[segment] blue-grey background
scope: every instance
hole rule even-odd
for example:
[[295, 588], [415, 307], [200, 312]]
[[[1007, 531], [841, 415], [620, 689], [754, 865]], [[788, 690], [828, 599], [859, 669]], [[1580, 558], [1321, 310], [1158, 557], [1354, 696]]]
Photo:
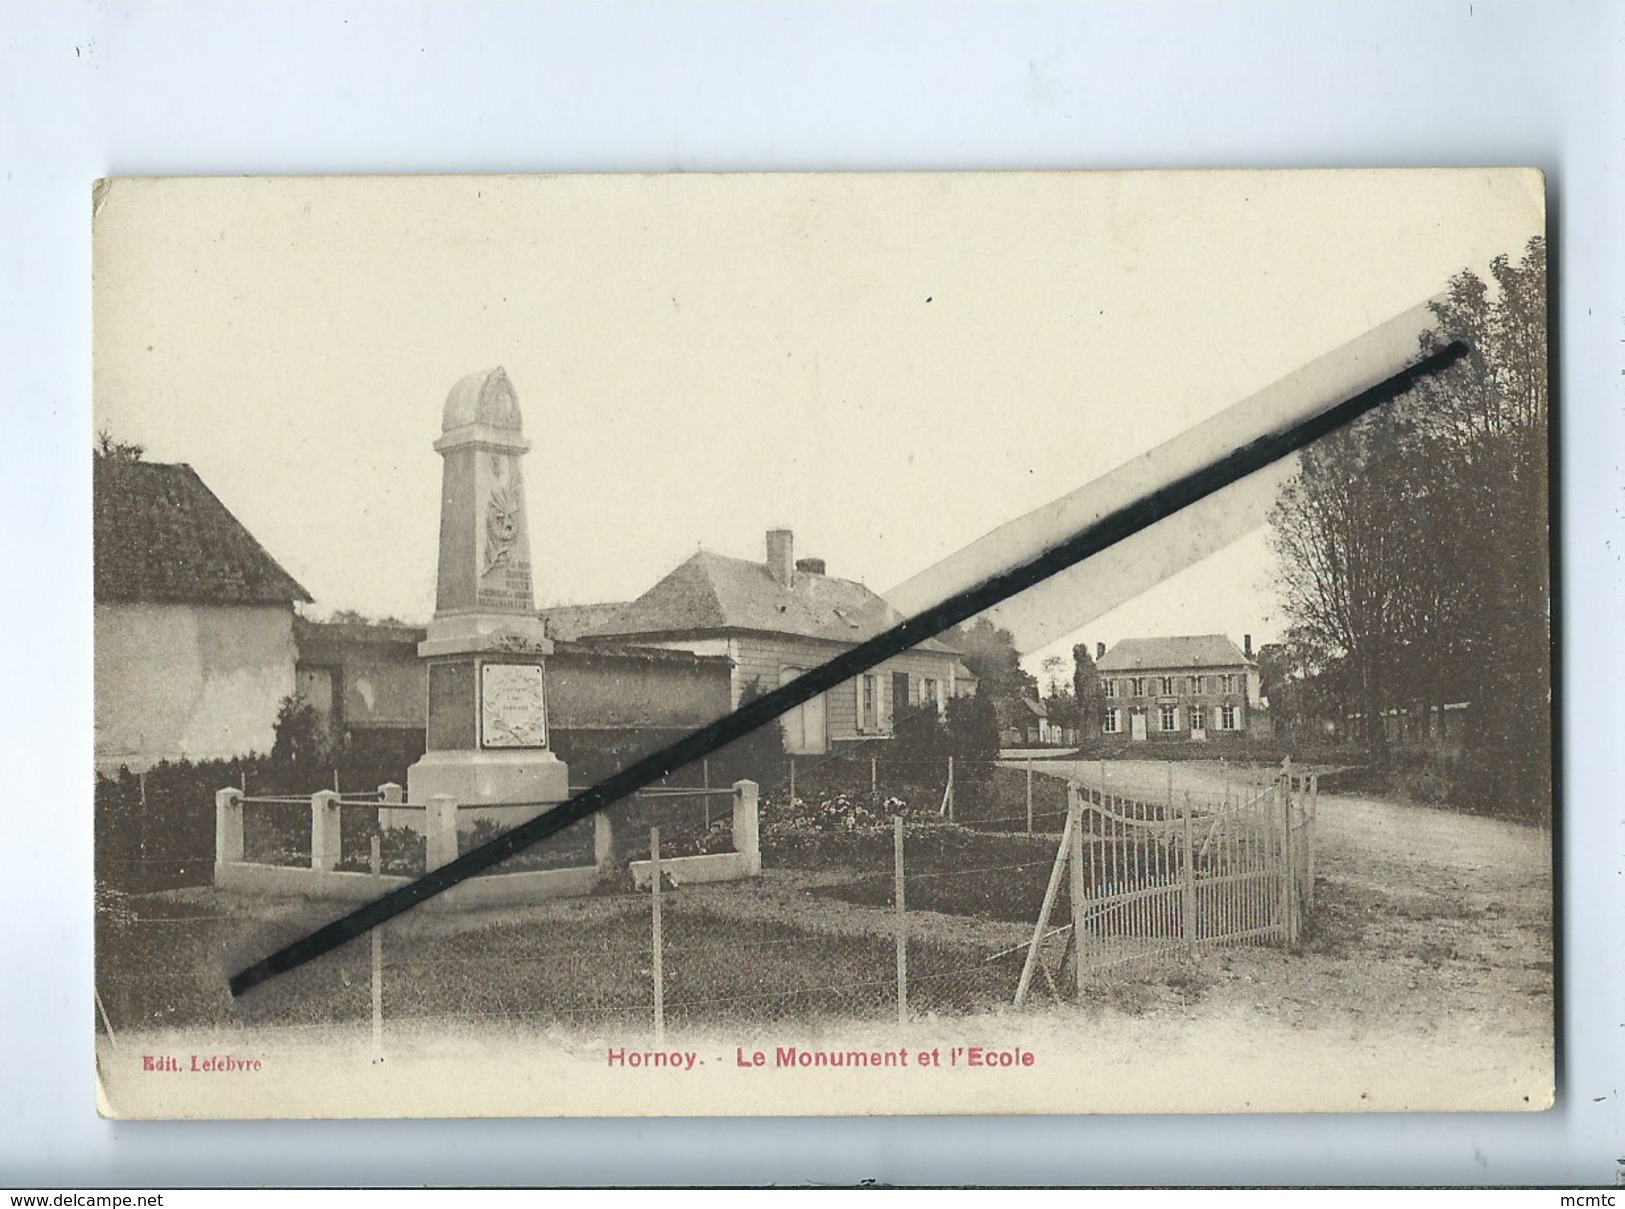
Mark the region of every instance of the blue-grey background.
[[[1614, 1183], [1625, 1149], [1619, 1090], [1625, 1070], [1625, 851], [1622, 549], [1625, 545], [1621, 139], [1625, 134], [1625, 7], [1476, 3], [1279, 5], [785, 4], [152, 5], [105, 3], [0, 6], [0, 393], [9, 437], [1, 482], [6, 672], [0, 707], [5, 875], [0, 882], [0, 1184], [583, 1183]], [[1536, 1117], [1126, 1118], [205, 1124], [111, 1124], [93, 1114], [90, 976], [90, 187], [96, 176], [292, 173], [813, 170], [1532, 164], [1548, 171], [1559, 362], [1565, 726], [1560, 1106]]]

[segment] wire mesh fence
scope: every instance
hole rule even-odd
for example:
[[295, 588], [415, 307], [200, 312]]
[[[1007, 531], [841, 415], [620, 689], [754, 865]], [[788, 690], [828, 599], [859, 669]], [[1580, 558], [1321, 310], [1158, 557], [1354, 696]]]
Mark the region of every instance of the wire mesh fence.
[[[205, 889], [134, 895], [104, 889], [98, 900], [98, 1022], [108, 1032], [179, 1026], [372, 1028], [386, 1044], [391, 1026], [406, 1022], [495, 1023], [653, 1036], [660, 1028], [710, 1029], [979, 1013], [1012, 1004], [1046, 900], [1059, 926], [1039, 929], [1036, 989], [1068, 997], [1078, 985], [1072, 897], [1085, 894], [1096, 907], [1091, 942], [1111, 916], [1100, 901], [1127, 883], [1109, 865], [1108, 836], [1094, 828], [1086, 850], [1094, 864], [1085, 878], [1051, 888], [1070, 782], [1025, 761], [886, 760], [862, 749], [819, 761], [798, 760], [760, 798], [762, 880], [686, 885], [679, 858], [731, 849], [732, 789], [707, 785], [705, 773], [657, 787], [613, 807], [612, 869], [648, 859], [651, 831], [659, 829], [663, 876], [640, 886], [629, 876], [605, 876], [586, 897], [548, 899], [500, 911], [412, 912], [370, 937], [274, 980], [241, 1004], [229, 999], [224, 982], [233, 969], [332, 918], [332, 908], [303, 900], [250, 901]], [[422, 869], [422, 838], [414, 829], [388, 825], [403, 806], [380, 793], [331, 799], [340, 816], [339, 869], [410, 874]], [[255, 807], [264, 812], [265, 851], [309, 859], [313, 799], [244, 799], [245, 853]], [[496, 868], [556, 868], [594, 864], [595, 821], [590, 818]], [[1173, 937], [1173, 906], [1159, 901], [1155, 840], [1122, 858], [1139, 861], [1146, 939]], [[489, 815], [461, 830], [463, 850], [519, 822]], [[1138, 801], [1134, 809], [1156, 828], [1172, 820], [1158, 803]]]
[[[683, 887], [663, 880], [659, 978], [655, 973], [652, 892], [613, 890], [585, 900], [558, 899], [524, 912], [525, 920], [415, 917], [381, 929], [380, 1025], [432, 1019], [544, 1024], [650, 1033], [658, 995], [668, 1028], [892, 1018], [898, 1010], [897, 920], [890, 901], [893, 870], [873, 874], [828, 873], [802, 880], [798, 900], [755, 902], [754, 887]], [[104, 903], [98, 919], [98, 989], [105, 1026], [116, 1033], [157, 1027], [367, 1024], [372, 1017], [370, 952], [364, 940], [275, 980], [242, 1005], [225, 994], [226, 954], [248, 954], [320, 920], [322, 913], [309, 904], [288, 905], [269, 925], [263, 916], [186, 901]], [[1009, 1001], [1020, 959], [988, 960], [1013, 942], [1020, 924], [992, 933], [972, 918], [919, 925], [911, 910], [904, 933], [908, 1011], [949, 1014], [986, 1010]], [[954, 878], [938, 871], [907, 877], [908, 892], [923, 902], [972, 901], [975, 893], [949, 887]], [[835, 919], [815, 919], [824, 903], [837, 909]], [[960, 881], [974, 881], [979, 871], [965, 870]]]

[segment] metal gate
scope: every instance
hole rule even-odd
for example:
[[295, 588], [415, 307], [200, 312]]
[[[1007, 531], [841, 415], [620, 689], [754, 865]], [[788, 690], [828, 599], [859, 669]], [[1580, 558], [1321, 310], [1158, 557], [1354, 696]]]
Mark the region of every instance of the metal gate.
[[[1274, 775], [1219, 795], [1169, 794], [1163, 802], [1151, 802], [1073, 783], [1069, 788], [1068, 818], [1016, 996], [1021, 1004], [1037, 971], [1053, 986], [1056, 968], [1070, 966], [1077, 987], [1193, 956], [1204, 947], [1238, 944], [1297, 945], [1306, 915], [1313, 907], [1314, 825], [1318, 796], [1317, 774], [1295, 774], [1288, 759]], [[1052, 928], [1050, 921], [1067, 874], [1071, 922]]]

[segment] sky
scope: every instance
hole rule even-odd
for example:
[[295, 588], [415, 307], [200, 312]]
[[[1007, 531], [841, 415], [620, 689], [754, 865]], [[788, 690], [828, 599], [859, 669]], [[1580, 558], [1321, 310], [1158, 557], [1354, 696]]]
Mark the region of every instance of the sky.
[[[538, 605], [633, 598], [697, 548], [759, 558], [766, 528], [793, 528], [797, 555], [824, 557], [831, 573], [888, 588], [1008, 520], [1058, 497], [1444, 288], [1452, 274], [1519, 251], [1545, 225], [1537, 178], [1485, 170], [1417, 171], [244, 179], [115, 181], [100, 199], [93, 228], [96, 426], [146, 447], [149, 461], [186, 461], [316, 600], [315, 614], [345, 609], [422, 621], [432, 612], [440, 484], [435, 440], [447, 391], [463, 375], [501, 364], [514, 384], [533, 447], [525, 462]], [[1282, 631], [1265, 535], [1256, 532], [1027, 658], [1133, 635], [1221, 632], [1267, 642]]]

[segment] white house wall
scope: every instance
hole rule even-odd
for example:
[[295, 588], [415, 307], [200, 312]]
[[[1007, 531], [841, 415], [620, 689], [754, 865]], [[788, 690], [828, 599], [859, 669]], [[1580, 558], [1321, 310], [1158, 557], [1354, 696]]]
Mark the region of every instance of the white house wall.
[[296, 650], [292, 630], [290, 605], [241, 606], [112, 603], [95, 605], [95, 759], [99, 770], [126, 764], [136, 771], [164, 759], [211, 759], [270, 750], [279, 702], [294, 693]]

